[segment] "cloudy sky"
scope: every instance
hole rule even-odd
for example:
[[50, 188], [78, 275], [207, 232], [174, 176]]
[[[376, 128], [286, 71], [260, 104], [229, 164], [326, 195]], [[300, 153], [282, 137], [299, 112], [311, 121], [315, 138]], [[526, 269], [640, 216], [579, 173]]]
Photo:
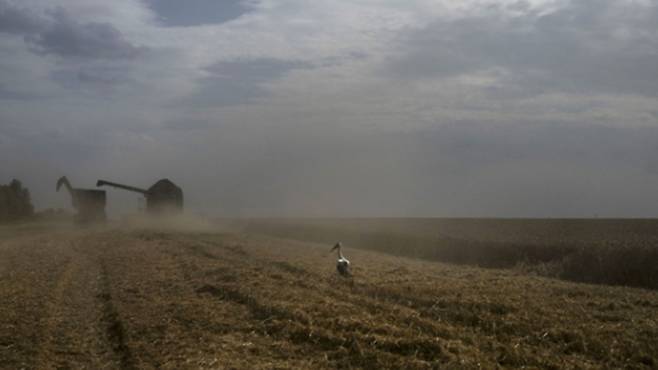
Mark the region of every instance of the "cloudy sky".
[[[53, 192], [57, 177], [66, 174], [78, 187], [92, 187], [99, 178], [145, 187], [166, 176], [184, 189], [188, 208], [214, 215], [265, 216], [428, 216], [637, 217], [658, 216], [658, 0], [514, 0], [510, 1], [374, 0], [0, 0], [0, 184], [19, 177], [32, 191], [37, 208], [70, 206], [66, 195]], [[114, 215], [135, 208], [138, 196], [109, 188], [110, 210]]]

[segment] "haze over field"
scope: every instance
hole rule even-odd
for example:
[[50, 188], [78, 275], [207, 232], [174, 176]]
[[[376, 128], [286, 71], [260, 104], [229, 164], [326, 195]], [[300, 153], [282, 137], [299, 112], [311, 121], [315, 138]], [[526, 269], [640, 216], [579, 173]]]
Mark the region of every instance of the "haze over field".
[[[54, 192], [55, 180], [65, 173], [77, 187], [91, 187], [99, 177], [145, 187], [166, 176], [185, 190], [187, 208], [216, 215], [433, 216], [564, 216], [657, 217], [658, 210], [658, 1], [583, 0], [575, 1], [411, 1], [191, 0], [0, 0], [0, 184], [18, 177], [31, 190], [36, 207], [69, 207], [70, 197]], [[109, 211], [114, 214], [135, 208], [135, 194], [110, 190]]]

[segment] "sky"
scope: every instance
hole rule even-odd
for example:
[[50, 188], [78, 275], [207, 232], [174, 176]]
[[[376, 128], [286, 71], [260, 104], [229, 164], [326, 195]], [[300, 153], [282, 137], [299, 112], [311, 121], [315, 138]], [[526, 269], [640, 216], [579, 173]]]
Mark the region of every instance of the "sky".
[[[70, 197], [54, 191], [57, 178], [66, 174], [75, 187], [93, 188], [98, 178], [145, 188], [166, 177], [184, 189], [187, 210], [217, 216], [399, 216], [506, 217], [658, 217], [658, 0], [462, 0], [355, 0], [351, 1], [259, 0], [0, 0], [0, 184], [18, 177], [31, 191], [36, 208], [70, 207]], [[109, 212], [115, 216], [137, 208], [139, 195], [108, 188]]]

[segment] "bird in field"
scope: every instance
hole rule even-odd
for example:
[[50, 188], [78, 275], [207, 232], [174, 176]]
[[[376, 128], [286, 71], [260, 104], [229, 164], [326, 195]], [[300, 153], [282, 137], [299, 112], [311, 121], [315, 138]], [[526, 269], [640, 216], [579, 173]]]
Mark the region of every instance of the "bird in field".
[[342, 276], [350, 277], [351, 275], [350, 261], [345, 258], [342, 253], [342, 244], [338, 241], [331, 250], [331, 252], [337, 249], [338, 257], [336, 266], [338, 273]]

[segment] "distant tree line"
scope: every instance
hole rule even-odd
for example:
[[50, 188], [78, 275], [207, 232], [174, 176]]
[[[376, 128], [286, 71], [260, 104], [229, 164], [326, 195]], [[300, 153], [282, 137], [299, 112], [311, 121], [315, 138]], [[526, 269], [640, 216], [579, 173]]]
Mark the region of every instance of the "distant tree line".
[[22, 183], [18, 180], [14, 179], [7, 185], [0, 185], [0, 222], [7, 222], [26, 219], [32, 217], [34, 213], [34, 208], [31, 202], [30, 194], [28, 189], [23, 187]]

